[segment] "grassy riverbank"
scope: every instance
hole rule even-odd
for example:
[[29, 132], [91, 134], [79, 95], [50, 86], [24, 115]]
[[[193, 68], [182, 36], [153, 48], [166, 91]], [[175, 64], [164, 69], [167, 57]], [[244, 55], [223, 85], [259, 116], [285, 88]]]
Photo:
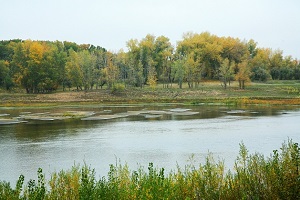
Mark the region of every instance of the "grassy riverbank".
[[225, 171], [224, 162], [215, 162], [212, 155], [208, 156], [205, 163], [199, 166], [189, 165], [184, 169], [179, 168], [174, 172], [166, 174], [164, 168], [156, 169], [151, 162], [147, 169], [140, 167], [138, 170], [132, 171], [125, 165], [111, 165], [107, 176], [98, 179], [94, 171], [86, 165], [81, 167], [75, 166], [69, 170], [53, 173], [49, 181], [45, 179], [42, 169], [38, 169], [38, 176], [37, 180], [32, 180], [24, 184], [24, 177], [21, 175], [14, 188], [8, 183], [4, 182], [0, 182], [0, 199], [273, 199], [300, 199], [300, 148], [298, 144], [290, 141], [283, 144], [279, 151], [275, 150], [270, 156], [266, 158], [259, 153], [249, 154], [246, 148], [242, 143], [240, 146], [240, 152], [232, 171]]
[[148, 87], [140, 88], [128, 88], [113, 93], [107, 88], [85, 92], [86, 91], [58, 91], [54, 93], [46, 94], [26, 94], [22, 92], [11, 92], [9, 93], [4, 91], [0, 92], [0, 106], [40, 106], [68, 104], [115, 104], [146, 103], [184, 103], [188, 104], [207, 103], [241, 104], [247, 104], [294, 105], [300, 105], [300, 81], [270, 81], [266, 83], [252, 83], [247, 85], [245, 90], [239, 90], [236, 82], [232, 82], [231, 86], [225, 90], [221, 86], [219, 81], [210, 82], [202, 82], [198, 88], [189, 89], [186, 84], [183, 89], [179, 89], [175, 83], [171, 88], [162, 88], [162, 85], [159, 85], [154, 89]]

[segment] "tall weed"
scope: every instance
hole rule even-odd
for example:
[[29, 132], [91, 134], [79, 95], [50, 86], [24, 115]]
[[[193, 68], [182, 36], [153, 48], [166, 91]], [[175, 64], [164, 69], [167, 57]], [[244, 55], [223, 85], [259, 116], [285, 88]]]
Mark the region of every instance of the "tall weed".
[[38, 169], [38, 181], [31, 180], [24, 186], [24, 176], [21, 175], [14, 189], [6, 182], [0, 182], [0, 200], [13, 199], [81, 199], [164, 199], [273, 199], [300, 199], [300, 148], [298, 144], [290, 141], [283, 143], [280, 150], [274, 150], [270, 156], [266, 158], [261, 154], [258, 153], [250, 154], [243, 143], [240, 144], [240, 148], [239, 155], [236, 160], [233, 170], [225, 172], [224, 162], [220, 161], [216, 162], [210, 153], [207, 157], [205, 163], [196, 166], [192, 163], [183, 169], [178, 166], [176, 170], [166, 174], [164, 168], [156, 168], [153, 163], [149, 163], [149, 165], [145, 170], [142, 166], [134, 171], [129, 170], [128, 166], [119, 164], [111, 165], [108, 175], [97, 180], [95, 170], [84, 164], [82, 167], [78, 166], [73, 166], [70, 170], [53, 173], [49, 182], [45, 181], [42, 169]]

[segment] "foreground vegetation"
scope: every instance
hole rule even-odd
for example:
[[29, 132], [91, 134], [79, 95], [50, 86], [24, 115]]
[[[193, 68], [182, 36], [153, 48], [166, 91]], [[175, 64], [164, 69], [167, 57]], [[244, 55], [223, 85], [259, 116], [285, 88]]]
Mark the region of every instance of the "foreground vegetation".
[[199, 166], [189, 165], [182, 169], [178, 168], [175, 172], [166, 173], [164, 168], [156, 169], [151, 162], [146, 170], [142, 167], [135, 171], [130, 171], [127, 165], [111, 165], [107, 176], [97, 180], [95, 171], [86, 165], [81, 167], [75, 166], [70, 170], [53, 173], [49, 181], [45, 180], [42, 169], [38, 169], [38, 181], [31, 180], [24, 186], [24, 176], [21, 175], [14, 189], [8, 182], [0, 182], [0, 199], [271, 199], [300, 199], [300, 148], [298, 144], [291, 141], [283, 144], [279, 151], [275, 149], [272, 154], [266, 158], [260, 153], [249, 154], [244, 144], [240, 144], [240, 150], [239, 155], [236, 160], [232, 171], [225, 171], [224, 163], [220, 161], [215, 162], [211, 154], [208, 156], [205, 163]]

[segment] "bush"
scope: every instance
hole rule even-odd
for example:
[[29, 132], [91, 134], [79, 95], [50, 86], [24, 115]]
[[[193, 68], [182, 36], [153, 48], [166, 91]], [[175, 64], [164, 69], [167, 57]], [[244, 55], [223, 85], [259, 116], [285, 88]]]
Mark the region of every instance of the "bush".
[[283, 67], [285, 68], [281, 68], [280, 71], [280, 80], [292, 80], [294, 77], [294, 70], [291, 68]]
[[[24, 177], [21, 175], [15, 189], [12, 189], [9, 183], [4, 182], [0, 182], [0, 199], [300, 199], [300, 146], [289, 139], [288, 143], [283, 143], [280, 151], [274, 150], [270, 157], [266, 158], [261, 154], [257, 153], [253, 154], [249, 154], [244, 144], [240, 144], [240, 151], [235, 163], [233, 172], [229, 171], [225, 173], [223, 162], [215, 162], [211, 154], [208, 156], [205, 163], [197, 167], [192, 164], [187, 166], [183, 169], [178, 168], [177, 170], [166, 175], [164, 168], [156, 169], [152, 163], [150, 163], [146, 172], [142, 166], [136, 171], [130, 171], [127, 165], [110, 165], [110, 170], [106, 178], [104, 177], [97, 181], [95, 175], [95, 171], [86, 165], [82, 167], [76, 166], [67, 172], [63, 171], [53, 174], [49, 183], [49, 187], [45, 185], [45, 179], [40, 168], [38, 172], [38, 183], [36, 184], [34, 180], [29, 181], [22, 194], [21, 194]], [[48, 192], [45, 188], [49, 188]]]
[[294, 69], [294, 76], [295, 80], [300, 80], [300, 67], [298, 67]]
[[265, 68], [261, 67], [255, 67], [252, 69], [251, 80], [254, 81], [263, 81], [263, 82], [268, 80], [270, 78], [270, 74], [269, 73]]
[[125, 90], [125, 85], [122, 83], [116, 83], [112, 85], [111, 89], [111, 93], [114, 94], [122, 92]]

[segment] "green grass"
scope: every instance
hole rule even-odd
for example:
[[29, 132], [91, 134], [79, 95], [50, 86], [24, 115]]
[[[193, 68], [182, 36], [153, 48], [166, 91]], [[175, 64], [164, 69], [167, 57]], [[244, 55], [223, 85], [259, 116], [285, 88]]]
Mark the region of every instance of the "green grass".
[[131, 171], [127, 165], [110, 165], [110, 169], [107, 176], [97, 180], [94, 170], [86, 165], [82, 166], [74, 166], [70, 170], [53, 173], [49, 181], [45, 180], [42, 170], [38, 169], [38, 177], [37, 181], [31, 180], [26, 184], [24, 184], [24, 176], [21, 175], [15, 187], [11, 187], [9, 183], [4, 182], [0, 182], [0, 199], [233, 199], [300, 199], [300, 146], [290, 140], [286, 143], [283, 143], [280, 150], [274, 150], [270, 156], [265, 158], [262, 154], [257, 153], [253, 154], [249, 154], [244, 144], [240, 144], [240, 151], [232, 171], [225, 172], [224, 163], [220, 161], [216, 162], [211, 154], [206, 158], [206, 162], [199, 166], [187, 165], [184, 169], [178, 168], [175, 172], [165, 173], [165, 168], [155, 168], [151, 162], [146, 170], [142, 166], [137, 170]]
[[4, 107], [36, 106], [51, 106], [73, 104], [113, 104], [150, 103], [189, 103], [193, 104], [202, 103], [222, 103], [226, 104], [230, 102], [234, 104], [278, 104], [285, 105], [289, 104], [298, 105], [300, 104], [300, 81], [269, 81], [265, 83], [257, 82], [247, 83], [245, 90], [240, 90], [237, 82], [233, 81], [229, 87], [225, 90], [221, 85], [219, 81], [204, 81], [196, 88], [188, 88], [187, 84], [183, 84], [183, 89], [179, 89], [177, 84], [173, 84], [171, 88], [163, 88], [163, 84], [158, 84], [155, 89], [146, 86], [142, 88], [128, 87], [121, 90], [116, 93], [111, 93], [111, 91], [104, 89], [94, 90], [85, 92], [83, 91], [76, 92], [68, 91], [58, 91], [47, 95], [39, 94], [9, 93], [0, 93], [0, 106]]

